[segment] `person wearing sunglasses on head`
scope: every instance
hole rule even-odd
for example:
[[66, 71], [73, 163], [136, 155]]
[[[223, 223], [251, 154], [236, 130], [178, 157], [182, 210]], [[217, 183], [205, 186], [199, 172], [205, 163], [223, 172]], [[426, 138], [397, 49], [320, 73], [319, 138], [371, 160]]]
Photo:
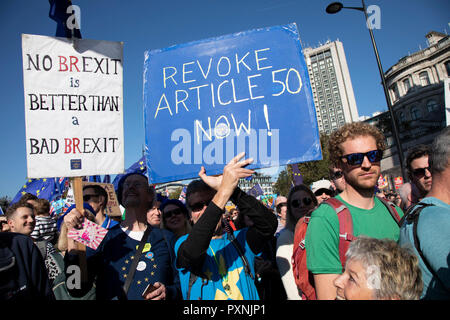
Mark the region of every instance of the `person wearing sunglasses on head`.
[[295, 226], [300, 218], [311, 214], [318, 204], [316, 196], [313, 193], [307, 186], [302, 184], [295, 186], [291, 189], [287, 199], [286, 224], [285, 228], [281, 231], [277, 240], [276, 259], [278, 267], [288, 300], [301, 300], [301, 296], [297, 288], [294, 278], [291, 261], [293, 250]]
[[190, 232], [191, 228], [189, 212], [185, 206], [180, 200], [172, 199], [168, 199], [160, 206], [160, 211], [162, 212], [162, 216], [161, 227], [166, 229], [174, 233], [177, 238]]
[[332, 185], [330, 181], [324, 179], [313, 182], [310, 187], [316, 198], [319, 204], [325, 201], [334, 196], [334, 192], [332, 189]]
[[[260, 300], [255, 283], [255, 273], [254, 264], [256, 255], [262, 251], [266, 242], [272, 238], [277, 226], [277, 220], [274, 214], [254, 197], [245, 193], [237, 186], [240, 178], [244, 178], [252, 175], [255, 171], [244, 168], [252, 163], [253, 159], [240, 160], [246, 155], [242, 152], [231, 160], [224, 168], [222, 176], [208, 176], [203, 166], [199, 173], [201, 180], [194, 180], [188, 185], [186, 193], [186, 202], [191, 214], [193, 225], [191, 232], [179, 238], [175, 244], [176, 262], [179, 274], [183, 299], [188, 300]], [[233, 232], [222, 218], [226, 204], [230, 200], [236, 205], [241, 213], [247, 215], [252, 221], [254, 225]]]
[[432, 175], [429, 163], [429, 157], [431, 153], [431, 148], [426, 145], [420, 144], [409, 149], [406, 160], [406, 166], [408, 177], [410, 180], [410, 187], [407, 194], [403, 196], [402, 202], [403, 202], [402, 206], [405, 211], [412, 205], [416, 204], [425, 197], [427, 193], [431, 190], [432, 180]]
[[[391, 206], [375, 196], [375, 187], [381, 171], [380, 165], [385, 147], [385, 140], [383, 134], [374, 126], [360, 122], [345, 125], [331, 134], [328, 146], [331, 164], [342, 171], [346, 184], [345, 190], [335, 197], [324, 202], [312, 213], [306, 233], [305, 244], [308, 270], [313, 274], [315, 291], [317, 299], [336, 299], [336, 288], [333, 284], [334, 280], [342, 273], [343, 267], [340, 257], [342, 245], [341, 239], [346, 239], [345, 243], [362, 234], [375, 238], [385, 238], [397, 241], [399, 236], [399, 227], [398, 223], [403, 214], [400, 208]], [[340, 225], [338, 214], [343, 210], [351, 215], [353, 235], [345, 234], [340, 234]], [[339, 207], [331, 205], [330, 200], [340, 203]]]

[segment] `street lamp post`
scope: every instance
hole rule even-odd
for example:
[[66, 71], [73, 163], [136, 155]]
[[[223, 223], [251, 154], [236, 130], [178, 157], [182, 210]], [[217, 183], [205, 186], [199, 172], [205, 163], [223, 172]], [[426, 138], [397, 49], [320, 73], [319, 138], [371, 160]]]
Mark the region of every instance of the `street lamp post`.
[[[391, 122], [395, 140], [399, 158], [402, 176], [405, 181], [406, 176], [404, 166], [404, 158], [403, 151], [401, 147], [397, 124], [394, 113], [392, 105], [390, 101], [388, 89], [386, 85], [384, 74], [381, 63], [374, 37], [371, 26], [368, 26], [369, 32], [371, 38], [372, 44], [376, 58], [379, 71], [382, 83], [387, 104], [390, 114], [391, 118]], [[330, 14], [334, 14], [338, 12], [343, 8], [348, 9], [352, 9], [364, 12], [366, 24], [368, 20], [367, 10], [365, 5], [364, 0], [362, 0], [362, 7], [344, 7], [342, 3], [338, 2], [334, 2], [328, 5], [325, 11]]]

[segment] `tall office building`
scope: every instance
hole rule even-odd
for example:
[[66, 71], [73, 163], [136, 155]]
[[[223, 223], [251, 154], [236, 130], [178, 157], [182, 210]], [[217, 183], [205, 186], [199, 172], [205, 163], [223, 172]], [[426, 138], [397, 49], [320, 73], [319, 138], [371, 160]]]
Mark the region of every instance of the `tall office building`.
[[341, 127], [346, 123], [359, 121], [359, 117], [350, 76], [342, 43], [338, 41], [331, 42], [327, 40], [327, 43], [316, 48], [304, 48], [303, 52], [308, 68], [315, 105], [319, 131], [328, 134]]

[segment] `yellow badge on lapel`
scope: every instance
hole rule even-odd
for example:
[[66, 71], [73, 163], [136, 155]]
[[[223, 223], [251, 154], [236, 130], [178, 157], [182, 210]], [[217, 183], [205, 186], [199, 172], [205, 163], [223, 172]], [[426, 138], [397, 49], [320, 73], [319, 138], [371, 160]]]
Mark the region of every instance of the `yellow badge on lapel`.
[[[146, 243], [144, 246], [142, 253], [144, 253], [150, 251], [151, 247], [151, 244], [150, 243]], [[136, 246], [136, 250], [138, 250], [139, 246]]]

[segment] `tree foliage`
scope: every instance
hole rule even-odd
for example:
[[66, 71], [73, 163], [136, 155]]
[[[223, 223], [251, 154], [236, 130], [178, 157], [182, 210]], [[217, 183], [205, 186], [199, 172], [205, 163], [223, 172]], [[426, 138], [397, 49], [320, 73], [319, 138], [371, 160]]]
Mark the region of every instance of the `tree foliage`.
[[286, 165], [286, 169], [281, 171], [278, 176], [277, 180], [273, 186], [273, 192], [280, 195], [287, 197], [290, 189], [293, 184], [292, 179], [292, 172], [290, 167]]
[[[328, 169], [329, 165], [329, 159], [328, 146], [329, 136], [321, 133], [320, 138], [322, 153], [322, 160], [315, 161], [311, 161], [299, 164], [299, 168], [303, 178], [303, 183], [308, 186], [315, 181], [322, 179], [329, 179], [329, 173]], [[293, 184], [292, 169], [290, 165], [287, 165], [285, 170], [281, 171], [275, 184], [274, 185], [274, 192], [281, 195], [287, 196]]]
[[180, 195], [182, 191], [182, 187], [178, 187], [178, 188], [171, 192], [170, 191], [169, 198], [170, 199], [179, 199]]

